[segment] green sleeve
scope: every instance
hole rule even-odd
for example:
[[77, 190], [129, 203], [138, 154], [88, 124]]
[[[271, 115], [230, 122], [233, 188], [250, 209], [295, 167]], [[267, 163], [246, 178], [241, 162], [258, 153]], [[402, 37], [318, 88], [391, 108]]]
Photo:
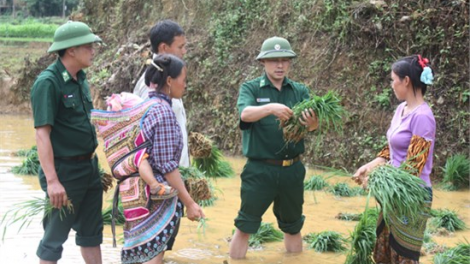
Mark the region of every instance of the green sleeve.
[[302, 101], [309, 100], [310, 98], [310, 91], [306, 86], [302, 85], [302, 89], [303, 87], [302, 91], [301, 89], [302, 93], [301, 95]]
[[33, 114], [34, 122], [34, 127], [40, 127], [45, 125], [49, 125], [54, 126], [54, 121], [58, 111], [59, 100], [60, 100], [58, 92], [53, 82], [48, 78], [38, 78], [34, 84], [31, 90], [31, 102]]
[[237, 105], [239, 113], [239, 118], [240, 122], [239, 126], [241, 130], [245, 130], [249, 128], [251, 125], [251, 123], [248, 123], [241, 120], [241, 114], [246, 107], [251, 106], [255, 106], [257, 105], [254, 93], [253, 92], [253, 88], [245, 82], [240, 88], [239, 95], [237, 103]]

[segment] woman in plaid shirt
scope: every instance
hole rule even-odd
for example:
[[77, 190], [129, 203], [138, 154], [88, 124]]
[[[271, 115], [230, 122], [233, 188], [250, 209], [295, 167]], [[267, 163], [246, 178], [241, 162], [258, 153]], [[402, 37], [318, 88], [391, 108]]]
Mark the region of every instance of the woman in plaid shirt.
[[148, 160], [153, 170], [157, 181], [161, 183], [167, 183], [178, 191], [178, 197], [152, 202], [149, 215], [145, 218], [127, 222], [124, 226], [124, 245], [121, 255], [122, 263], [145, 263], [152, 264], [163, 263], [164, 250], [171, 250], [175, 239], [183, 212], [183, 204], [186, 208], [186, 213], [188, 218], [193, 221], [206, 217], [197, 203], [191, 198], [184, 185], [178, 167], [183, 145], [181, 131], [171, 107], [171, 98], [182, 98], [186, 87], [186, 67], [182, 60], [172, 55], [165, 54], [156, 56], [147, 69], [145, 77], [146, 85], [151, 88], [149, 92], [149, 98], [160, 102], [151, 108], [143, 119], [141, 127], [146, 139], [152, 141], [152, 146], [147, 149], [149, 156]]

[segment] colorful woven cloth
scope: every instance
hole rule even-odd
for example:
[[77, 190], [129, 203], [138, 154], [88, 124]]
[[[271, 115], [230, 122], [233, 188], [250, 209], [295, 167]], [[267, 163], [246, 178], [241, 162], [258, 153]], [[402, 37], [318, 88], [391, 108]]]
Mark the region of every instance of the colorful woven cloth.
[[91, 121], [98, 130], [99, 134], [104, 139], [104, 151], [113, 176], [119, 181], [126, 177], [138, 172], [138, 167], [140, 163], [145, 156], [147, 144], [143, 144], [146, 140], [141, 130], [141, 121], [151, 106], [162, 101], [157, 99], [153, 99], [145, 101], [130, 108], [118, 111], [91, 110]]
[[149, 188], [139, 177], [129, 177], [132, 176], [138, 176], [138, 168], [140, 163], [146, 156], [146, 150], [150, 143], [145, 141], [145, 137], [141, 131], [141, 121], [151, 106], [162, 102], [162, 100], [156, 99], [150, 99], [129, 108], [119, 111], [114, 111], [92, 110], [91, 117], [92, 122], [98, 130], [99, 134], [104, 139], [104, 151], [113, 176], [119, 181], [113, 203], [117, 209], [118, 196], [120, 194], [126, 220], [133, 220], [146, 217], [149, 213], [147, 206], [150, 197]]

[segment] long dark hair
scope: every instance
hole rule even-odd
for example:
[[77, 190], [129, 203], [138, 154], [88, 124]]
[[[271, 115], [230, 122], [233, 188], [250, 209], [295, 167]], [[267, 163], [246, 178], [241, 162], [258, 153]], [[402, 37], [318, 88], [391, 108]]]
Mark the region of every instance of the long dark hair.
[[[420, 63], [423, 63], [423, 59], [418, 55], [413, 55], [411, 56], [405, 57], [398, 60], [392, 64], [392, 71], [402, 80], [407, 76], [410, 78], [413, 89], [414, 94], [416, 95], [416, 91], [419, 89], [424, 97], [427, 89], [427, 85], [421, 81], [421, 75], [423, 71], [423, 67]], [[429, 67], [429, 64], [426, 60], [427, 64], [425, 66]]]
[[156, 92], [160, 91], [164, 87], [168, 77], [175, 79], [181, 74], [182, 70], [185, 66], [185, 62], [179, 58], [173, 55], [169, 54], [160, 54], [153, 59], [152, 63], [147, 66], [145, 77], [145, 83], [148, 87], [152, 83], [156, 85]]

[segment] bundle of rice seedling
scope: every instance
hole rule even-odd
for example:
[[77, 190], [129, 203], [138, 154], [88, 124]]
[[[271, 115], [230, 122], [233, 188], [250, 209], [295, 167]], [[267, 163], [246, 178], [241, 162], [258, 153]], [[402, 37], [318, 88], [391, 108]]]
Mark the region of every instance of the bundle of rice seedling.
[[[102, 210], [103, 224], [107, 225], [111, 225], [112, 223], [112, 208], [113, 210], [112, 202], [110, 202], [111, 205], [106, 208], [107, 209]], [[118, 205], [118, 209], [117, 216], [115, 220], [115, 224], [117, 225], [121, 225], [125, 223], [125, 219], [123, 211], [123, 207], [120, 199], [119, 198]]]
[[308, 245], [308, 249], [313, 249], [318, 252], [324, 252], [328, 251], [335, 252], [340, 252], [346, 250], [346, 248], [344, 245], [347, 241], [343, 236], [343, 235], [335, 231], [325, 231], [318, 233], [310, 233], [306, 235], [303, 239], [305, 240]]
[[198, 220], [197, 232], [200, 233], [202, 230], [202, 233], [205, 237], [205, 234], [207, 226], [207, 221], [208, 221], [210, 220], [206, 218], [202, 218]]
[[217, 199], [214, 193], [214, 188], [211, 181], [204, 176], [206, 175], [195, 167], [191, 166], [192, 167], [179, 167], [180, 172], [185, 184], [186, 188], [193, 199], [195, 201], [201, 206], [205, 207], [213, 205], [215, 200]]
[[379, 213], [376, 208], [368, 208], [369, 196], [366, 203], [366, 208], [364, 212], [361, 216], [359, 221], [351, 235], [351, 247], [346, 259], [345, 264], [370, 264], [375, 263], [372, 259], [372, 252], [375, 244], [376, 238], [376, 225]]
[[50, 216], [53, 210], [59, 210], [59, 216], [61, 220], [68, 213], [73, 213], [73, 205], [69, 199], [67, 205], [62, 207], [59, 209], [53, 207], [50, 203], [48, 198], [35, 198], [35, 199], [15, 204], [12, 209], [8, 210], [3, 217], [0, 223], [0, 226], [4, 225], [2, 239], [3, 240], [6, 233], [6, 229], [7, 227], [16, 223], [21, 223], [18, 232], [20, 232], [23, 227], [28, 227], [32, 221], [34, 217], [40, 214], [43, 214], [43, 219]]
[[446, 160], [446, 165], [442, 168], [444, 176], [443, 178], [444, 188], [448, 190], [455, 190], [461, 188], [466, 188], [470, 187], [470, 160], [464, 155], [459, 154], [452, 156]]
[[465, 243], [461, 243], [459, 244], [455, 247], [445, 251], [445, 252], [437, 254], [433, 257], [434, 264], [459, 264], [470, 263], [470, 244], [466, 241]]
[[251, 235], [249, 239], [249, 246], [252, 247], [260, 247], [262, 243], [273, 242], [282, 241], [283, 239], [283, 233], [280, 231], [274, 228], [272, 223], [264, 223], [262, 222], [260, 227], [257, 232], [257, 233]]
[[107, 173], [99, 164], [99, 172], [101, 180], [102, 185], [103, 187], [103, 191], [106, 192], [112, 188], [113, 186], [114, 179], [111, 174]]
[[16, 166], [12, 168], [12, 173], [16, 174], [25, 175], [37, 175], [39, 171], [40, 165], [37, 149], [37, 148], [33, 147], [33, 148], [27, 151], [21, 153], [25, 155], [25, 159], [23, 160], [22, 165]]
[[204, 200], [207, 200], [211, 198], [211, 193], [209, 187], [209, 185], [206, 179], [196, 179], [190, 178], [185, 180], [185, 185], [190, 195], [196, 202]]
[[360, 195], [366, 194], [362, 187], [351, 187], [346, 183], [337, 183], [330, 188], [330, 192], [334, 194], [336, 196], [346, 197], [350, 197]]
[[393, 212], [396, 216], [400, 218], [404, 217], [413, 223], [420, 214], [425, 214], [429, 209], [429, 205], [424, 201], [429, 200], [429, 192], [424, 188], [425, 184], [420, 178], [411, 174], [401, 167], [399, 168], [388, 165], [376, 167], [369, 175], [368, 187], [372, 196], [374, 196], [381, 205], [384, 219], [387, 224], [389, 220], [389, 214]]
[[283, 128], [284, 141], [296, 143], [305, 137], [308, 133], [307, 128], [300, 123], [299, 118], [301, 118], [304, 111], [308, 109], [313, 109], [317, 118], [319, 123], [318, 130], [319, 132], [326, 131], [332, 128], [336, 131], [342, 131], [342, 117], [345, 112], [343, 108], [340, 104], [340, 99], [334, 92], [330, 91], [325, 95], [321, 96], [315, 95], [309, 100], [298, 103], [292, 108], [293, 116], [287, 121], [280, 124]]
[[190, 154], [195, 158], [206, 158], [210, 157], [212, 148], [212, 141], [203, 135], [203, 134], [195, 132], [190, 132], [189, 135], [188, 141]]
[[215, 177], [213, 178], [222, 177], [230, 177], [234, 175], [234, 171], [230, 165], [227, 161], [223, 160], [223, 156], [222, 152], [218, 149], [216, 145], [213, 145], [211, 149], [211, 155], [206, 158], [193, 158], [193, 166], [197, 168], [201, 171], [204, 172], [207, 177]]
[[464, 221], [461, 220], [458, 216], [456, 212], [448, 209], [440, 209], [434, 210], [435, 209], [431, 210], [432, 219], [430, 221], [430, 229], [432, 230], [436, 230], [439, 228], [444, 228], [450, 232], [454, 232], [458, 230], [462, 230], [466, 229], [466, 225]]
[[322, 176], [314, 175], [304, 182], [304, 190], [320, 190], [328, 186], [328, 184], [324, 178]]

